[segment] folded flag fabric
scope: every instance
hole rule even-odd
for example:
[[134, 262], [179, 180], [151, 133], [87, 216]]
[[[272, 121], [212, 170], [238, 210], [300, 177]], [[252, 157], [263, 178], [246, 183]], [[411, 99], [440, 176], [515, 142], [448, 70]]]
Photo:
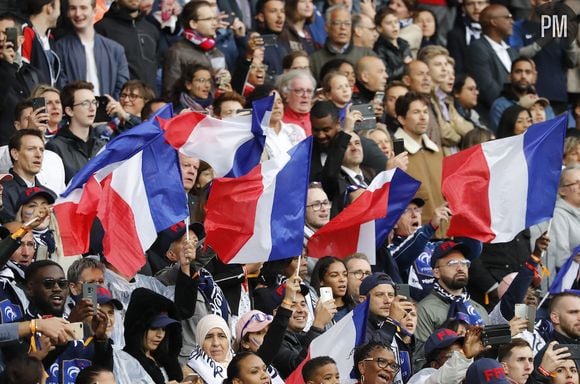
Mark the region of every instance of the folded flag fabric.
[[299, 143], [287, 153], [258, 165], [246, 175], [238, 178], [226, 178], [214, 179], [206, 208], [207, 212], [204, 224], [206, 231], [206, 243], [213, 248], [224, 263], [247, 263], [271, 261], [300, 255], [302, 250], [304, 218], [309, 175], [312, 138], [310, 137]]
[[90, 230], [95, 217], [99, 218], [105, 231], [103, 242], [104, 254], [108, 261], [125, 274], [132, 275], [145, 264], [144, 251], [148, 249], [157, 237], [157, 233], [188, 217], [187, 203], [180, 171], [177, 151], [165, 142], [164, 131], [153, 122], [149, 121], [131, 129], [113, 140], [94, 158], [89, 161], [71, 181], [68, 187], [55, 204], [54, 210], [58, 221], [63, 243], [63, 251], [65, 255], [72, 255], [88, 252]]
[[160, 120], [160, 124], [166, 131], [166, 141], [186, 156], [202, 159], [211, 165], [217, 177], [237, 177], [245, 175], [259, 163], [265, 144], [265, 135], [264, 131], [269, 125], [274, 96], [269, 97], [253, 102], [252, 115], [220, 120], [198, 112], [191, 112], [178, 115], [169, 120]]
[[369, 186], [358, 198], [312, 236], [307, 245], [308, 255], [314, 257], [321, 257], [331, 255], [342, 258], [357, 252], [365, 253], [373, 265], [376, 257], [376, 247], [381, 245], [404, 211], [420, 186], [420, 182], [414, 179], [403, 171], [398, 168], [382, 172], [375, 177]]
[[580, 244], [573, 251], [571, 255], [559, 270], [549, 289], [549, 294], [555, 294], [567, 291], [572, 290], [580, 294], [580, 290], [577, 289], [580, 266], [574, 259], [580, 255]]
[[483, 143], [445, 158], [443, 164], [442, 191], [453, 214], [447, 236], [462, 236], [469, 237], [485, 242], [498, 243], [510, 241], [522, 230], [552, 217], [556, 200], [562, 161], [567, 118], [563, 115], [547, 121], [532, 125], [524, 134]]
[[316, 357], [323, 356], [329, 356], [335, 360], [340, 376], [340, 383], [353, 383], [357, 381], [353, 379], [354, 350], [364, 343], [368, 316], [369, 299], [358, 305], [344, 317], [324, 333], [313, 340], [309, 347], [309, 351], [307, 356], [285, 381], [286, 384], [305, 384], [302, 375], [302, 368], [306, 362]]

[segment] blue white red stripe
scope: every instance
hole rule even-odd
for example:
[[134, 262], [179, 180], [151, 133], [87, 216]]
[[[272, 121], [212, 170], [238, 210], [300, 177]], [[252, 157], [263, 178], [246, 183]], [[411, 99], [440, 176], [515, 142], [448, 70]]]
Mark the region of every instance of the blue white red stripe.
[[217, 177], [238, 177], [246, 174], [260, 162], [265, 143], [264, 127], [269, 126], [274, 96], [269, 97], [253, 102], [252, 116], [242, 116], [231, 119], [220, 120], [197, 112], [181, 114], [167, 121], [160, 120], [162, 126], [166, 131], [166, 138], [168, 142], [186, 156], [202, 159], [211, 165]]
[[262, 262], [298, 256], [302, 249], [304, 217], [310, 165], [312, 138], [308, 138], [298, 144], [287, 153], [264, 162], [242, 177], [214, 179], [207, 205], [207, 215], [204, 223], [207, 235], [206, 243], [212, 247], [224, 263], [241, 263]]
[[340, 383], [354, 383], [352, 375], [354, 363], [353, 355], [355, 349], [364, 343], [365, 338], [368, 315], [369, 300], [358, 305], [351, 311], [324, 333], [313, 340], [310, 345], [308, 355], [285, 381], [286, 384], [305, 384], [301, 373], [303, 365], [312, 358], [323, 356], [329, 356], [335, 360], [340, 376]]
[[367, 189], [353, 203], [348, 206], [327, 224], [317, 231], [309, 240], [307, 246], [309, 256], [318, 257], [333, 255], [342, 258], [357, 252], [366, 254], [373, 265], [376, 257], [376, 248], [384, 243], [388, 234], [406, 208], [421, 184], [401, 170], [397, 168], [382, 172], [375, 177]]
[[522, 230], [552, 217], [556, 199], [561, 168], [567, 116], [561, 116], [545, 122], [532, 125], [524, 134], [484, 143], [445, 158], [443, 165], [442, 191], [453, 214], [447, 236], [466, 236], [485, 242], [497, 243], [510, 241]]
[[89, 245], [88, 241], [91, 226], [95, 217], [99, 218], [105, 231], [103, 242], [104, 253], [107, 260], [123, 273], [131, 276], [145, 264], [144, 253], [156, 239], [157, 233], [182, 220], [188, 215], [186, 198], [180, 172], [177, 151], [166, 143], [161, 129], [153, 123], [147, 122], [121, 135], [112, 141], [73, 178], [69, 186], [55, 205], [55, 210], [63, 240], [63, 251], [66, 256], [86, 252]]

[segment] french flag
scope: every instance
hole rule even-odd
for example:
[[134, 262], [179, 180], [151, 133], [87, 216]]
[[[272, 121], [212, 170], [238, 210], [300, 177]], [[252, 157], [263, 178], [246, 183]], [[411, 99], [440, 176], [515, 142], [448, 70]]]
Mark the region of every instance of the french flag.
[[353, 357], [355, 349], [364, 344], [368, 315], [369, 299], [357, 306], [329, 329], [311, 342], [307, 356], [285, 381], [286, 384], [305, 384], [302, 375], [302, 368], [307, 362], [313, 358], [323, 356], [328, 356], [335, 360], [340, 376], [340, 383], [353, 383], [357, 381], [353, 379], [353, 374], [354, 361]]
[[573, 289], [575, 282], [577, 285], [577, 280], [579, 275], [580, 265], [575, 259], [580, 256], [580, 245], [578, 245], [573, 251], [571, 255], [563, 265], [562, 265], [549, 289], [549, 294], [557, 294], [566, 291], [572, 290], [580, 295], [580, 290]]
[[114, 139], [94, 158], [89, 161], [71, 181], [68, 187], [55, 204], [54, 210], [58, 221], [63, 243], [63, 252], [66, 256], [88, 252], [90, 230], [95, 217], [99, 218], [105, 231], [103, 242], [104, 254], [108, 261], [125, 274], [133, 276], [145, 263], [144, 251], [149, 248], [157, 237], [157, 233], [184, 219], [188, 216], [187, 204], [179, 166], [177, 151], [165, 142], [164, 131], [153, 122], [145, 122]]
[[367, 189], [358, 198], [312, 236], [307, 245], [308, 255], [314, 257], [321, 257], [331, 255], [342, 258], [357, 252], [366, 254], [373, 265], [375, 262], [376, 250], [385, 240], [387, 236], [418, 190], [421, 183], [397, 168], [379, 173], [373, 180]]
[[186, 156], [202, 159], [211, 165], [217, 177], [238, 177], [246, 174], [259, 163], [265, 146], [265, 138], [264, 127], [269, 125], [274, 96], [269, 97], [253, 102], [253, 108], [252, 115], [220, 120], [198, 112], [191, 112], [178, 115], [167, 121], [160, 120], [162, 126], [166, 131], [165, 135], [167, 142]]
[[304, 216], [309, 175], [312, 140], [311, 136], [297, 144], [287, 153], [258, 165], [246, 175], [238, 178], [226, 178], [214, 179], [206, 208], [207, 212], [204, 224], [207, 235], [206, 243], [212, 247], [224, 263], [248, 263], [269, 261], [293, 257], [302, 254]]
[[547, 121], [532, 125], [524, 134], [483, 143], [445, 158], [443, 164], [442, 191], [453, 214], [447, 236], [463, 236], [493, 243], [509, 242], [522, 230], [552, 217], [556, 200], [562, 161], [567, 118], [563, 115]]

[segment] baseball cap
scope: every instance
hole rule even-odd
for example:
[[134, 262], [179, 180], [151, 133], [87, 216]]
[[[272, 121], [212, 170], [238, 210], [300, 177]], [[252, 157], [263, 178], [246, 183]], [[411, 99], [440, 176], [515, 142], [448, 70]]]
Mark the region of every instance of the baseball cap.
[[433, 358], [433, 354], [437, 351], [448, 347], [458, 342], [463, 343], [464, 337], [459, 335], [454, 331], [450, 329], [444, 328], [440, 328], [442, 329], [435, 330], [429, 337], [426, 342], [424, 347], [425, 355], [429, 360], [430, 357]]
[[359, 293], [364, 296], [368, 295], [370, 291], [377, 286], [383, 284], [387, 284], [393, 286], [395, 289], [395, 284], [391, 277], [387, 274], [382, 272], [374, 272], [374, 273], [366, 277], [362, 282], [359, 289]]
[[[157, 244], [159, 252], [164, 255], [167, 251], [173, 242], [180, 239], [185, 235], [186, 231], [184, 222], [179, 222], [162, 231], [158, 235]], [[205, 237], [205, 232], [203, 224], [198, 222], [194, 222], [189, 225], [189, 229], [194, 232], [200, 241]]]
[[482, 358], [472, 363], [469, 367], [466, 374], [466, 383], [475, 384], [510, 384], [506, 376], [504, 368], [497, 360], [488, 358]]
[[524, 108], [528, 109], [532, 107], [534, 104], [539, 103], [545, 108], [545, 107], [549, 106], [549, 102], [547, 98], [540, 97], [539, 98], [537, 94], [527, 94], [525, 95], [519, 99], [518, 104]]
[[236, 324], [236, 339], [239, 343], [247, 333], [258, 332], [262, 330], [268, 326], [273, 320], [273, 315], [268, 315], [258, 310], [251, 310], [243, 315], [239, 318]]
[[166, 312], [161, 312], [154, 318], [149, 326], [151, 328], [164, 328], [172, 324], [178, 323], [178, 321], [174, 319], [170, 318]]
[[471, 253], [469, 248], [464, 244], [460, 242], [449, 241], [445, 241], [438, 244], [434, 250], [431, 257], [430, 264], [433, 269], [436, 264], [437, 260], [441, 259], [454, 251], [460, 251], [466, 259], [471, 259]]
[[21, 205], [26, 204], [34, 198], [38, 196], [42, 196], [46, 198], [49, 204], [53, 204], [56, 199], [56, 195], [50, 190], [40, 186], [31, 187], [26, 189], [21, 193], [19, 197], [18, 206], [23, 206]]
[[118, 310], [124, 309], [122, 303], [118, 300], [113, 298], [111, 293], [107, 288], [98, 286], [97, 291], [97, 303], [101, 305], [106, 304], [111, 304]]

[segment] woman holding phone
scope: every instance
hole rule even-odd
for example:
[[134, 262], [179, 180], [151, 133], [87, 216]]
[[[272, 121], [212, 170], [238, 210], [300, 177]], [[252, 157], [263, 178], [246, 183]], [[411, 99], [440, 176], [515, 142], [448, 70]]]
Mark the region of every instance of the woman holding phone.
[[325, 256], [318, 261], [314, 268], [312, 275], [312, 285], [318, 293], [321, 301], [323, 298], [322, 293], [326, 288], [330, 288], [337, 311], [333, 318], [333, 322], [335, 323], [344, 317], [348, 312], [354, 308], [355, 304], [350, 295], [347, 295], [347, 283], [348, 273], [345, 265], [343, 261], [333, 256]]

